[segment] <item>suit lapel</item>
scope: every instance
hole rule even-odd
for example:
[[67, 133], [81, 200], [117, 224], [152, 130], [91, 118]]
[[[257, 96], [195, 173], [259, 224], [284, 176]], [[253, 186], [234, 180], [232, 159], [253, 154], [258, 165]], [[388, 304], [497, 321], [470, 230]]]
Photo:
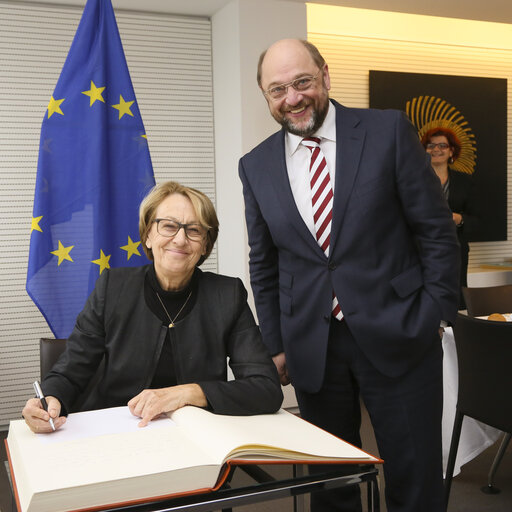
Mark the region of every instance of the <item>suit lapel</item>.
[[295, 202], [289, 181], [286, 164], [285, 148], [284, 129], [277, 133], [273, 143], [271, 154], [279, 156], [270, 163], [267, 169], [270, 176], [270, 180], [275, 190], [276, 195], [279, 199], [279, 205], [283, 211], [283, 215], [289, 220], [293, 227], [309, 246], [320, 256], [326, 258], [322, 250], [304, 222]]
[[333, 100], [336, 110], [336, 157], [335, 190], [333, 208], [333, 215], [331, 231], [331, 242], [330, 255], [332, 255], [341, 233], [340, 232], [348, 203], [359, 167], [366, 131], [362, 128], [357, 127], [360, 121], [354, 114]]

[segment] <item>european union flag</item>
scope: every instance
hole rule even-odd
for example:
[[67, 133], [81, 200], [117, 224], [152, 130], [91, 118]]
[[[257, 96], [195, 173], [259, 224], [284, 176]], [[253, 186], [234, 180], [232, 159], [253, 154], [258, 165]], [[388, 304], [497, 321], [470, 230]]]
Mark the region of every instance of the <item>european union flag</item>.
[[144, 128], [137, 104], [113, 10], [110, 0], [88, 0], [68, 55], [42, 124], [26, 287], [30, 296], [44, 316], [56, 338], [66, 338], [70, 334], [76, 319], [101, 272], [114, 266], [134, 266], [147, 263], [138, 235], [138, 209], [141, 199], [154, 184], [153, 172]]

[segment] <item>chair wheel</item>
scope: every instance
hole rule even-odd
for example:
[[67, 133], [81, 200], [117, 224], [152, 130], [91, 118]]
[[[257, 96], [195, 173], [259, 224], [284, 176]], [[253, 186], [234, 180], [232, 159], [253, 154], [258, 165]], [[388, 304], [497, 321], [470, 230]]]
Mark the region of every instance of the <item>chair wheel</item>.
[[492, 485], [486, 485], [481, 488], [481, 491], [486, 494], [498, 494], [502, 491], [500, 489]]

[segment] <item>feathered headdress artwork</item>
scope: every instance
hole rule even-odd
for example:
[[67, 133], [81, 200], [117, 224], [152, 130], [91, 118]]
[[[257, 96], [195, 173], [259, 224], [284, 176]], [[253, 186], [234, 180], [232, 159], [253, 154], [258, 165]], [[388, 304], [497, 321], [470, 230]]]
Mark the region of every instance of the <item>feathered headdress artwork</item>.
[[432, 96], [419, 96], [407, 101], [406, 106], [406, 113], [418, 131], [420, 141], [426, 133], [435, 128], [440, 128], [451, 132], [459, 143], [461, 148], [460, 155], [451, 166], [455, 170], [468, 174], [473, 174], [476, 160], [476, 144], [475, 137], [470, 127], [464, 117], [456, 108], [446, 101], [440, 98]]

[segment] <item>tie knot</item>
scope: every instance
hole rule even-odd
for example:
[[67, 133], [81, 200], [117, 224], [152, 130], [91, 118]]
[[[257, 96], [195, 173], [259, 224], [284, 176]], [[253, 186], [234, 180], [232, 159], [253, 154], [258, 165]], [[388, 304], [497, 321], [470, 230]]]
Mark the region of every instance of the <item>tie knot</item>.
[[311, 150], [315, 148], [320, 146], [320, 138], [316, 137], [308, 137], [302, 139], [302, 144], [307, 147]]

